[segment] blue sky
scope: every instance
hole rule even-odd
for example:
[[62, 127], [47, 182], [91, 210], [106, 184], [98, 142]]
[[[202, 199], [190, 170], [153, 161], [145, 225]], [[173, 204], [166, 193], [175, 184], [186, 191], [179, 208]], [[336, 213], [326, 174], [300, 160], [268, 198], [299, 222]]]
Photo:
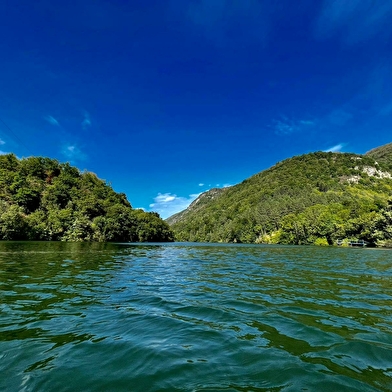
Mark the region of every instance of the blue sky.
[[110, 183], [116, 191], [126, 193], [133, 207], [158, 211], [164, 218], [186, 207], [198, 194], [211, 188], [232, 185], [290, 156], [321, 150], [363, 153], [372, 148], [392, 141], [392, 2], [388, 0], [296, 0], [166, 0], [154, 1], [86, 0], [78, 1], [0, 1], [0, 120], [0, 149], [2, 153], [13, 152], [19, 157], [48, 156], [93, 172]]

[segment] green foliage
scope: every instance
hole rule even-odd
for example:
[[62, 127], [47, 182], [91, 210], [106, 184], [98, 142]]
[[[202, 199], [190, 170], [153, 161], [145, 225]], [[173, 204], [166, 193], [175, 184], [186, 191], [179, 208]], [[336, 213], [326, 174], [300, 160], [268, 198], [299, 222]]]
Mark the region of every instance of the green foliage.
[[[392, 179], [387, 176], [392, 173], [387, 163], [392, 160], [392, 151], [382, 149], [383, 162], [377, 162], [371, 155], [364, 155], [318, 152], [291, 158], [277, 164], [271, 168], [259, 173], [232, 187], [208, 192], [186, 210], [168, 219], [179, 241], [230, 242], [300, 244], [335, 244], [338, 239], [349, 238], [356, 238], [370, 242], [382, 244], [392, 240], [392, 225], [389, 198], [392, 194]], [[373, 168], [383, 175], [373, 174], [368, 168]]]
[[173, 241], [173, 233], [168, 225], [155, 213], [147, 213], [141, 210], [134, 210], [124, 194], [114, 192], [112, 188], [93, 173], [87, 172], [80, 173], [75, 167], [48, 158], [34, 157], [19, 160], [12, 154], [0, 156], [0, 240], [49, 240], [72, 241]]
[[314, 240], [314, 245], [321, 246], [328, 246], [329, 244], [326, 238], [324, 237], [318, 237], [320, 238], [316, 238], [315, 242]]
[[0, 216], [0, 237], [5, 240], [19, 240], [23, 239], [26, 235], [28, 228], [26, 220], [22, 209], [16, 205], [10, 205], [5, 208], [2, 212]]

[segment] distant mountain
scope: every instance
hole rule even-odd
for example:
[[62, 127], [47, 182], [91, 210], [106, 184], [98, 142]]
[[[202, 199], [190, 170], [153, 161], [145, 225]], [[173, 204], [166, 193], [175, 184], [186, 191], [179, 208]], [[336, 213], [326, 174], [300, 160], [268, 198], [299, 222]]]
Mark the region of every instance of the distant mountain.
[[173, 234], [168, 224], [161, 219], [157, 213], [150, 213], [133, 209], [124, 194], [117, 193], [106, 183], [90, 172], [81, 172], [67, 163], [61, 163], [52, 159], [41, 157], [32, 157], [20, 160], [13, 154], [0, 155], [0, 240], [50, 240], [73, 241], [173, 241]]
[[188, 214], [192, 212], [194, 214], [201, 210], [213, 200], [221, 195], [224, 191], [229, 188], [213, 188], [203, 193], [189, 205], [187, 209], [175, 214], [165, 220], [168, 224], [172, 225], [185, 219]]
[[365, 155], [370, 157], [374, 159], [379, 163], [382, 163], [386, 165], [390, 168], [392, 168], [392, 143], [388, 143], [390, 144], [387, 144], [371, 150], [365, 154]]
[[177, 240], [186, 241], [301, 244], [333, 244], [339, 239], [346, 243], [350, 240], [364, 240], [372, 244], [386, 245], [392, 241], [392, 171], [392, 143], [361, 155], [345, 153], [317, 152], [291, 158], [278, 163], [269, 169], [261, 172], [230, 188], [214, 189], [202, 194], [185, 210], [167, 219], [174, 231]]

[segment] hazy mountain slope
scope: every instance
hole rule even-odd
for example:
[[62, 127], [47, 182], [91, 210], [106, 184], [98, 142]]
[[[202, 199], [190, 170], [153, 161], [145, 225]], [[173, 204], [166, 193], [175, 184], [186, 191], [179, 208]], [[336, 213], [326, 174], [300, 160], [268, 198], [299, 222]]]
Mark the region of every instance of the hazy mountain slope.
[[218, 197], [224, 192], [230, 188], [213, 188], [203, 193], [196, 199], [191, 203], [187, 209], [175, 214], [170, 217], [166, 219], [167, 223], [171, 225], [175, 224], [175, 223], [183, 221], [189, 213], [196, 214], [200, 210], [201, 210], [212, 201]]
[[374, 242], [388, 239], [382, 228], [383, 213], [389, 209], [388, 200], [392, 194], [392, 176], [386, 159], [377, 163], [372, 156], [366, 155], [316, 152], [288, 159], [247, 179], [241, 183], [216, 194], [213, 198], [202, 196], [192, 204], [198, 205], [202, 199], [203, 203], [198, 209], [193, 206], [169, 219], [179, 241], [211, 241], [270, 242], [304, 244], [317, 242], [332, 243], [339, 238], [359, 238]]
[[379, 163], [384, 163], [382, 164], [388, 165], [389, 168], [392, 168], [392, 143], [391, 143], [384, 145], [371, 150], [365, 154], [365, 155], [370, 157], [374, 159]]

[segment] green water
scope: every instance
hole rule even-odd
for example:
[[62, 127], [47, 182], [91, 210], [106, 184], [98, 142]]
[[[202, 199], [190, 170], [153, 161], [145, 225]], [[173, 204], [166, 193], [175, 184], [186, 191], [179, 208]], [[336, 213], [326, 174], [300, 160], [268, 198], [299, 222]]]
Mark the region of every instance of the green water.
[[171, 244], [163, 245], [35, 243], [1, 242], [0, 250], [0, 391], [308, 391], [392, 391], [392, 252], [387, 250], [273, 246]]

